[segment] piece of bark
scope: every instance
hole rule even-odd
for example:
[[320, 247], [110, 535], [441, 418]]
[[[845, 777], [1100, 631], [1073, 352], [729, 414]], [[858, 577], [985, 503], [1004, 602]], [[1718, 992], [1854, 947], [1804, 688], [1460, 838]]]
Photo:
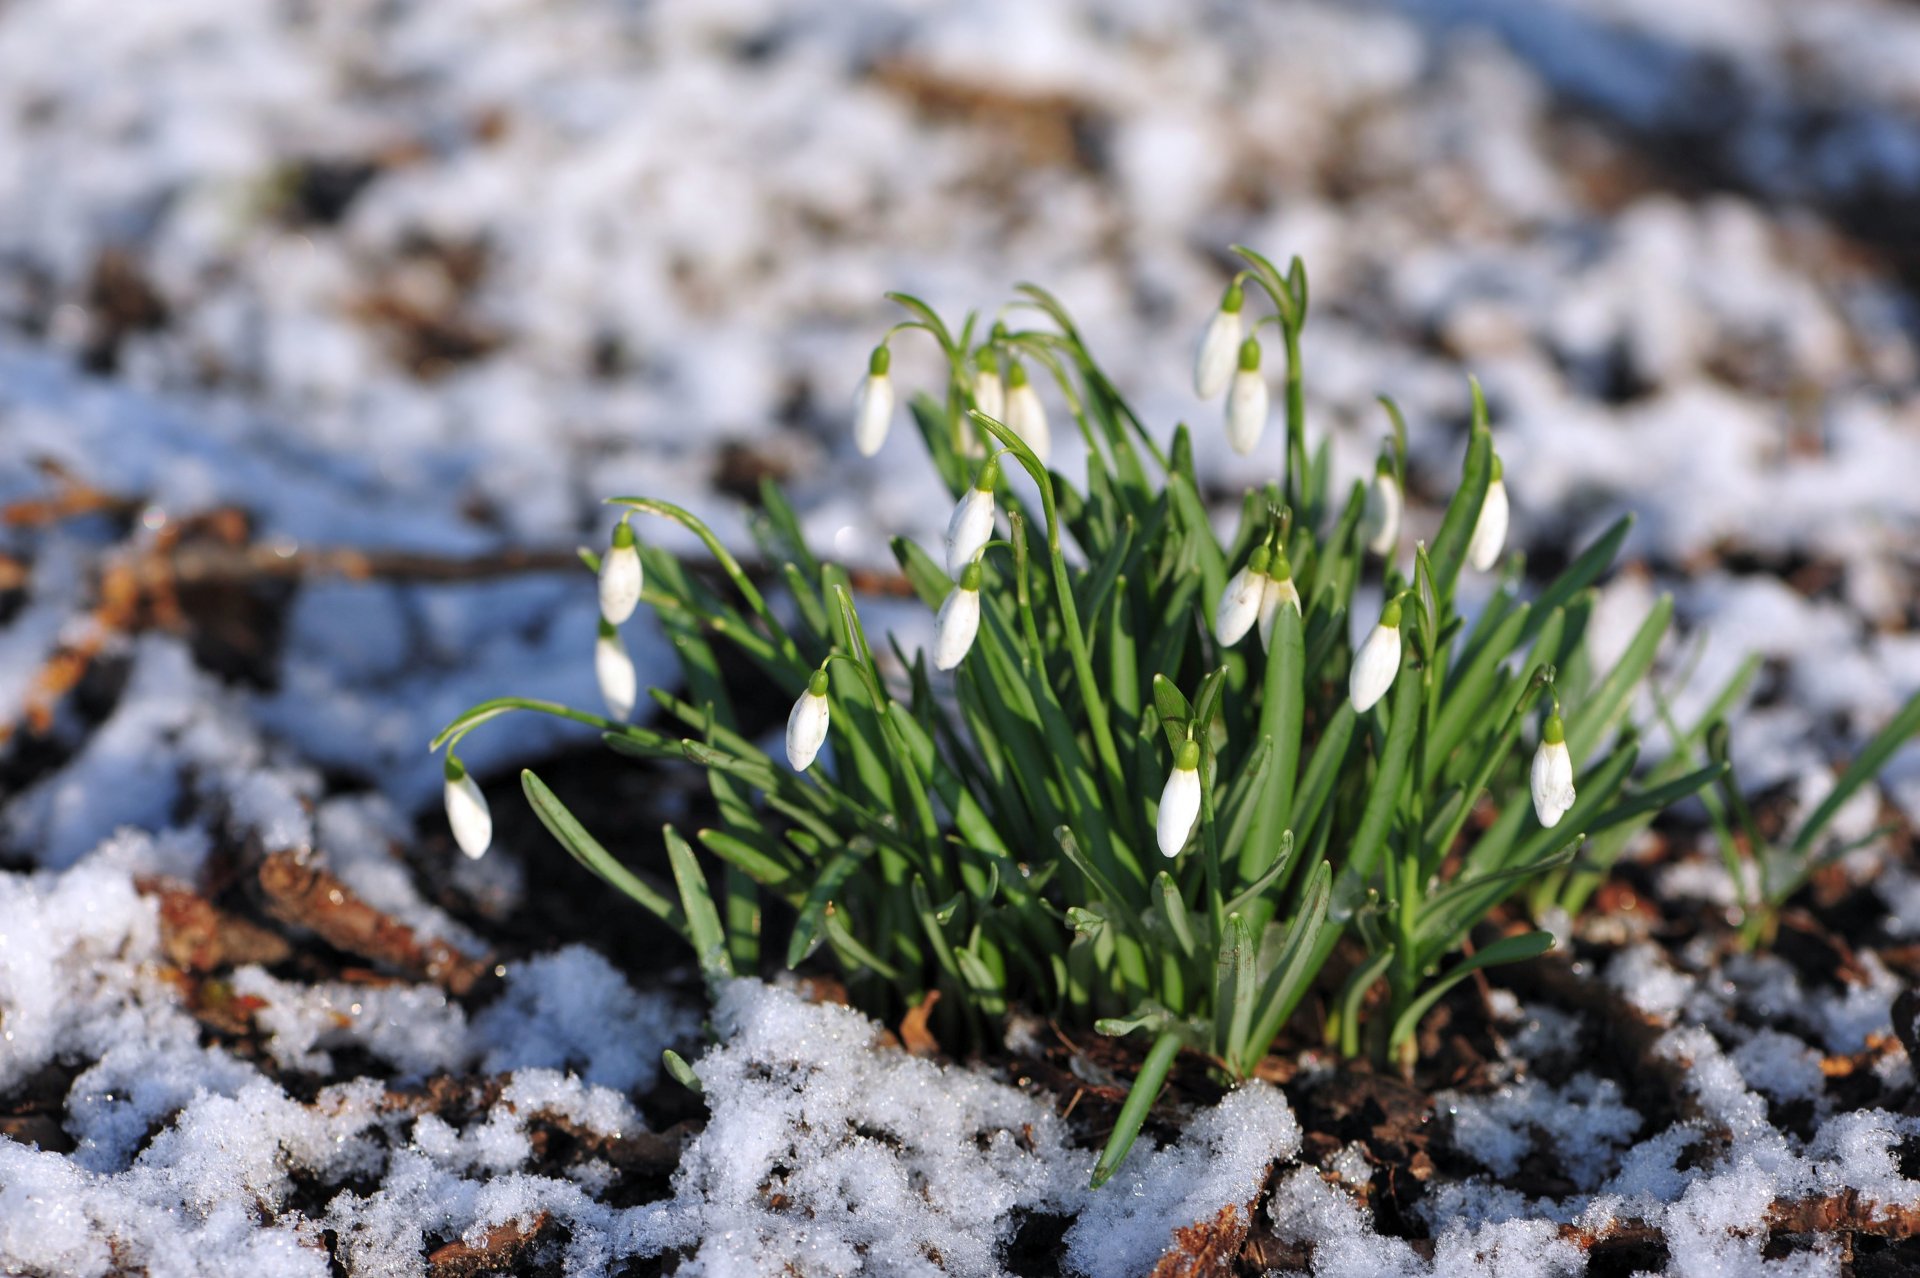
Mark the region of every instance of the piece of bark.
[[433, 981], [457, 997], [466, 995], [490, 969], [486, 963], [468, 956], [439, 939], [421, 939], [411, 928], [362, 900], [334, 875], [288, 851], [267, 853], [257, 875], [269, 912], [284, 922], [307, 928], [336, 948], [418, 978]]
[[428, 1253], [427, 1262], [431, 1278], [471, 1278], [482, 1273], [503, 1271], [511, 1267], [516, 1257], [536, 1240], [551, 1224], [550, 1214], [543, 1211], [524, 1227], [512, 1220], [488, 1229], [479, 1247], [460, 1241], [448, 1243]]
[[1196, 1222], [1176, 1230], [1172, 1246], [1162, 1255], [1151, 1272], [1151, 1278], [1206, 1278], [1233, 1273], [1248, 1235], [1251, 1212], [1248, 1207], [1229, 1203], [1211, 1219]]
[[290, 943], [278, 933], [222, 910], [197, 893], [177, 886], [149, 880], [137, 884], [142, 893], [158, 897], [161, 946], [169, 961], [185, 971], [204, 973], [246, 964], [271, 965], [285, 960], [291, 953]]

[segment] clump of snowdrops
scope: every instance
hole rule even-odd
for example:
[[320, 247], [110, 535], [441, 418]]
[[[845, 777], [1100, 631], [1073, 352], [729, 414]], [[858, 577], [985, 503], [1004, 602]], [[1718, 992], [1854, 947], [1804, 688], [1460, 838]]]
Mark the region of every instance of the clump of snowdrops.
[[[1663, 600], [1615, 666], [1597, 670], [1584, 644], [1595, 590], [1628, 531], [1616, 523], [1531, 599], [1505, 550], [1507, 482], [1477, 386], [1458, 484], [1430, 542], [1403, 537], [1406, 426], [1391, 401], [1374, 473], [1337, 488], [1327, 443], [1308, 449], [1299, 342], [1310, 302], [1305, 272], [1239, 249], [1245, 262], [1203, 334], [1194, 373], [1237, 451], [1254, 454], [1271, 437], [1268, 344], [1283, 356], [1277, 480], [1245, 494], [1232, 537], [1215, 534], [1185, 426], [1157, 433], [1135, 417], [1054, 297], [1030, 285], [987, 327], [971, 315], [957, 332], [917, 299], [873, 353], [854, 411], [857, 448], [877, 452], [896, 417], [891, 344], [931, 340], [947, 361], [947, 380], [910, 404], [929, 457], [957, 503], [942, 547], [894, 541], [900, 571], [937, 620], [931, 651], [909, 652], [866, 631], [849, 572], [814, 555], [778, 490], [767, 487], [753, 527], [760, 561], [791, 603], [777, 609], [734, 555], [690, 512], [650, 496], [613, 498], [626, 512], [605, 555], [585, 555], [599, 575], [603, 621], [596, 654], [608, 715], [508, 697], [476, 707], [445, 729], [448, 810], [462, 848], [477, 855], [489, 837], [485, 804], [455, 753], [460, 737], [499, 713], [530, 708], [595, 724], [615, 751], [705, 768], [717, 816], [707, 829], [663, 832], [674, 883], [657, 882], [611, 855], [529, 771], [523, 788], [546, 827], [583, 864], [684, 934], [710, 977], [759, 968], [763, 908], [786, 912], [788, 966], [825, 951], [860, 1005], [893, 1016], [938, 992], [937, 1023], [950, 1047], [990, 1040], [1015, 1004], [1110, 1034], [1144, 1033], [1152, 1044], [1095, 1176], [1098, 1184], [1119, 1165], [1181, 1048], [1206, 1054], [1231, 1077], [1249, 1075], [1312, 989], [1323, 993], [1325, 1037], [1342, 1051], [1409, 1065], [1422, 1016], [1473, 971], [1541, 954], [1553, 941], [1545, 929], [1471, 937], [1493, 908], [1526, 891], [1542, 906], [1579, 901], [1605, 862], [1574, 859], [1585, 841], [1626, 833], [1725, 772], [1720, 759], [1636, 779], [1637, 740], [1624, 720], [1672, 614]], [[681, 691], [653, 690], [659, 727], [628, 724], [637, 685], [617, 629], [640, 605], [651, 607], [680, 654]], [[793, 697], [782, 753], [742, 733], [722, 648]], [[700, 574], [635, 537], [631, 515], [675, 520], [704, 541], [717, 571]], [[1062, 413], [1087, 446], [1083, 484], [1049, 469], [1050, 416]], [[1455, 605], [1464, 574], [1501, 575], [1470, 623]]]

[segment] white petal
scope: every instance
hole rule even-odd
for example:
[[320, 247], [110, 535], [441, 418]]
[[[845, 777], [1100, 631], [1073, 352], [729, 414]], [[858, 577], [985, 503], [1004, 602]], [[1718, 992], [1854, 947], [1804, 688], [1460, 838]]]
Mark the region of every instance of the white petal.
[[805, 771], [815, 759], [826, 738], [830, 721], [830, 704], [828, 698], [815, 695], [809, 691], [803, 693], [791, 710], [786, 730], [786, 751], [790, 765], [797, 771]]
[[473, 859], [483, 856], [490, 845], [492, 834], [492, 820], [487, 802], [471, 775], [462, 775], [459, 780], [447, 780], [444, 785], [444, 800], [450, 827], [456, 842], [464, 854]]
[[601, 636], [596, 642], [594, 662], [597, 681], [610, 718], [624, 723], [631, 715], [637, 696], [637, 672], [623, 641], [616, 634]]
[[1270, 647], [1271, 637], [1279, 607], [1283, 605], [1290, 605], [1296, 613], [1302, 611], [1297, 588], [1290, 577], [1282, 580], [1267, 578], [1260, 603], [1259, 630], [1263, 650]]
[[976, 370], [972, 383], [972, 392], [977, 410], [985, 416], [1005, 422], [1006, 395], [1004, 382], [997, 372], [986, 370]]
[[1531, 798], [1540, 825], [1550, 828], [1556, 825], [1575, 802], [1570, 753], [1565, 743], [1549, 744], [1543, 741], [1536, 751], [1530, 771]]
[[1222, 646], [1232, 646], [1246, 635], [1260, 615], [1266, 577], [1264, 573], [1256, 573], [1249, 567], [1242, 567], [1228, 582], [1217, 605], [1214, 620], [1216, 639]]
[[993, 493], [970, 486], [955, 507], [945, 534], [946, 563], [950, 576], [957, 581], [967, 565], [991, 538], [994, 530], [995, 502]]
[[975, 639], [979, 622], [979, 592], [956, 587], [944, 600], [936, 618], [933, 659], [936, 670], [951, 670], [963, 660]]
[[1468, 546], [1468, 561], [1476, 571], [1487, 571], [1498, 561], [1507, 535], [1509, 519], [1509, 504], [1504, 482], [1497, 479], [1490, 483]]
[[1238, 354], [1242, 339], [1242, 314], [1238, 311], [1216, 310], [1208, 324], [1198, 350], [1195, 369], [1195, 390], [1202, 399], [1210, 399], [1224, 391], [1237, 366]]
[[857, 450], [864, 456], [872, 456], [878, 452], [888, 433], [893, 412], [894, 394], [890, 376], [883, 374], [869, 374], [862, 383], [856, 399], [854, 438]]
[[1227, 431], [1229, 443], [1237, 453], [1248, 454], [1255, 449], [1266, 427], [1269, 414], [1269, 391], [1258, 370], [1240, 369], [1234, 373], [1227, 403]]
[[1170, 858], [1177, 856], [1187, 843], [1199, 814], [1201, 805], [1201, 790], [1198, 770], [1175, 767], [1171, 772], [1160, 799], [1156, 828], [1157, 843], [1163, 855]]
[[1007, 394], [1007, 414], [1005, 422], [1027, 445], [1043, 465], [1050, 461], [1050, 429], [1045, 408], [1034, 386], [1030, 382], [1011, 388]]
[[1350, 677], [1350, 696], [1356, 711], [1365, 712], [1381, 699], [1391, 686], [1397, 674], [1401, 656], [1401, 636], [1398, 628], [1377, 624], [1355, 658]]
[[1362, 522], [1363, 536], [1370, 551], [1379, 556], [1391, 556], [1397, 545], [1402, 515], [1403, 499], [1399, 484], [1392, 475], [1377, 472], [1368, 492]]
[[601, 615], [612, 624], [618, 625], [630, 618], [637, 606], [642, 590], [642, 566], [637, 548], [612, 546], [603, 554], [598, 581], [598, 590]]

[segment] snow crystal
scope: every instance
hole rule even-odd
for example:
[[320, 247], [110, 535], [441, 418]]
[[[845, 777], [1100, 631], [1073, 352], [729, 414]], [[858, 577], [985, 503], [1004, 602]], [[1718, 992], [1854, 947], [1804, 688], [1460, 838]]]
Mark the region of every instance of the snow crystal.
[[474, 1019], [474, 1037], [486, 1049], [482, 1067], [493, 1073], [533, 1067], [574, 1069], [588, 1082], [622, 1091], [650, 1089], [658, 1073], [660, 1048], [688, 1040], [697, 1024], [684, 1009], [654, 994], [637, 994], [602, 956], [583, 946], [574, 945], [508, 966], [504, 994]]
[[1538, 1147], [1548, 1154], [1555, 1166], [1583, 1189], [1593, 1188], [1603, 1179], [1620, 1149], [1629, 1143], [1642, 1126], [1641, 1114], [1625, 1104], [1617, 1082], [1582, 1072], [1559, 1088], [1527, 1077], [1481, 1097], [1445, 1091], [1434, 1096], [1436, 1107], [1450, 1116], [1454, 1145], [1500, 1176], [1512, 1175], [1528, 1152]]

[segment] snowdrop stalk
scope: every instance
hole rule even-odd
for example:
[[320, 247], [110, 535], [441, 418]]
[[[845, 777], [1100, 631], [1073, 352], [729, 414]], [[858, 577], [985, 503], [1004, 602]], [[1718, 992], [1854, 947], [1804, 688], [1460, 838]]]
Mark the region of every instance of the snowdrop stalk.
[[1257, 339], [1249, 336], [1239, 347], [1238, 369], [1233, 376], [1227, 399], [1226, 424], [1229, 443], [1240, 454], [1249, 454], [1255, 449], [1266, 426], [1270, 409], [1269, 391], [1260, 371], [1261, 351]]
[[1381, 699], [1394, 682], [1401, 660], [1402, 640], [1400, 630], [1402, 610], [1398, 597], [1388, 600], [1378, 622], [1355, 657], [1350, 676], [1350, 697], [1356, 712], [1365, 712]]
[[890, 351], [883, 343], [874, 349], [870, 358], [869, 371], [856, 396], [854, 439], [857, 450], [864, 456], [874, 456], [883, 444], [890, 428], [894, 404], [894, 391], [890, 375]]
[[1225, 648], [1237, 643], [1250, 631], [1263, 612], [1262, 604], [1268, 582], [1267, 569], [1271, 554], [1265, 545], [1256, 547], [1248, 561], [1228, 582], [1216, 607], [1214, 622], [1216, 640]]
[[936, 669], [946, 671], [957, 667], [970, 650], [978, 631], [982, 574], [981, 564], [977, 559], [967, 564], [956, 587], [948, 593], [937, 614], [934, 642], [933, 658]]
[[1400, 485], [1387, 458], [1381, 457], [1368, 492], [1362, 518], [1362, 536], [1369, 551], [1378, 556], [1391, 557], [1398, 543], [1403, 510], [1403, 496]]
[[826, 739], [830, 722], [830, 704], [827, 697], [828, 675], [823, 667], [814, 671], [810, 677], [807, 688], [795, 702], [787, 722], [785, 744], [788, 761], [796, 771], [804, 771], [813, 763]]
[[1050, 429], [1045, 408], [1023, 365], [1015, 360], [1008, 369], [1005, 424], [1023, 440], [1043, 465], [1048, 464], [1051, 448]]
[[1298, 614], [1301, 610], [1301, 602], [1297, 588], [1292, 579], [1290, 565], [1283, 550], [1275, 550], [1260, 601], [1258, 625], [1263, 650], [1270, 648], [1275, 619], [1280, 607], [1289, 606]]
[[1565, 738], [1563, 722], [1557, 711], [1546, 722], [1541, 741], [1533, 758], [1530, 775], [1531, 798], [1537, 818], [1543, 827], [1554, 828], [1575, 802], [1572, 762]]
[[1500, 556], [1508, 530], [1509, 516], [1509, 502], [1503, 479], [1503, 468], [1500, 459], [1496, 456], [1492, 459], [1489, 485], [1469, 542], [1468, 561], [1475, 570], [1484, 572], [1492, 568]]
[[982, 347], [976, 354], [971, 389], [975, 407], [982, 415], [1004, 422], [1006, 411], [1006, 388], [999, 371], [998, 358], [991, 347]]
[[1186, 845], [1200, 813], [1202, 796], [1199, 772], [1199, 745], [1190, 739], [1182, 743], [1161, 796], [1156, 826], [1156, 836], [1159, 849], [1166, 858], [1176, 857]]
[[615, 625], [603, 617], [600, 621], [594, 661], [597, 682], [610, 718], [617, 722], [626, 722], [631, 715], [637, 696], [637, 671]]
[[1219, 308], [1210, 319], [1198, 349], [1195, 367], [1195, 390], [1202, 399], [1211, 399], [1225, 390], [1234, 372], [1243, 334], [1242, 312], [1245, 292], [1236, 278], [1227, 289]]
[[637, 607], [643, 589], [643, 571], [634, 533], [624, 517], [613, 529], [610, 548], [601, 561], [598, 579], [598, 592], [601, 617], [617, 626], [629, 619]]
[[949, 575], [957, 582], [993, 535], [995, 514], [995, 489], [999, 476], [998, 459], [990, 458], [982, 465], [974, 482], [962, 496], [951, 515], [945, 536], [946, 565]]
[[456, 843], [464, 854], [473, 860], [482, 857], [491, 845], [492, 821], [489, 806], [484, 796], [460, 760], [449, 751], [445, 759], [443, 796], [449, 823]]

